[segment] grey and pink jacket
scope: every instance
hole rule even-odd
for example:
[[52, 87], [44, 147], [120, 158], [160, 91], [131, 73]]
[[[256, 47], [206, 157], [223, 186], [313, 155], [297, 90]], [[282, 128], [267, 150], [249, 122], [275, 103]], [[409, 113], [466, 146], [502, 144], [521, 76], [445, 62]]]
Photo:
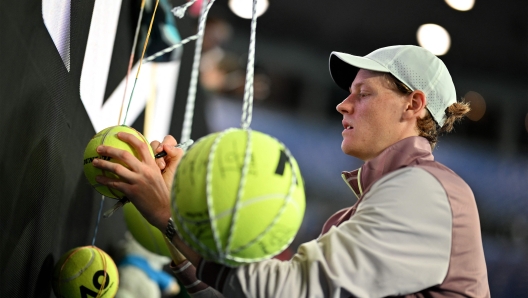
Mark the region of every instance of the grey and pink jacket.
[[302, 244], [291, 260], [283, 261], [274, 259], [232, 268], [202, 260], [196, 269], [188, 261], [171, 267], [193, 297], [420, 297], [490, 297], [477, 205], [470, 187], [457, 175], [447, 167], [435, 161], [428, 141], [421, 137], [409, 137], [394, 144], [355, 171], [342, 173], [343, 178], [357, 197], [356, 203], [351, 207], [339, 211], [328, 219], [318, 239]]

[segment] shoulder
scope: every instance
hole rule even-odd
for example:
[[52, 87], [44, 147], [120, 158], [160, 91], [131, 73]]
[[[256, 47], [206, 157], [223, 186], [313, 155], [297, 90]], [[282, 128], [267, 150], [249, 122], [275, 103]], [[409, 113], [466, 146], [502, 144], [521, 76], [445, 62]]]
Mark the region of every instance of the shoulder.
[[445, 220], [450, 221], [451, 213], [448, 195], [445, 189], [436, 177], [427, 171], [419, 167], [405, 167], [387, 174], [373, 184], [370, 190], [364, 194], [362, 201], [358, 206], [357, 213], [368, 212], [373, 212], [381, 215], [387, 218], [392, 218], [397, 221], [404, 222], [410, 221], [421, 222], [438, 217], [441, 221]]
[[465, 183], [463, 179], [456, 173], [451, 169], [445, 165], [437, 161], [425, 161], [409, 167], [419, 168], [424, 170], [428, 172], [434, 176], [438, 179], [448, 179], [460, 181]]
[[452, 170], [446, 166], [438, 162], [437, 161], [416, 165], [415, 167], [426, 171], [436, 179], [442, 186], [450, 198], [451, 197], [456, 196], [461, 196], [469, 198], [474, 198], [473, 192], [468, 184], [457, 174]]
[[392, 191], [397, 191], [405, 193], [405, 194], [419, 192], [425, 190], [429, 190], [433, 188], [444, 188], [435, 175], [425, 168], [421, 166], [409, 166], [391, 172], [385, 175], [375, 182], [369, 192], [375, 192], [381, 189], [389, 189]]

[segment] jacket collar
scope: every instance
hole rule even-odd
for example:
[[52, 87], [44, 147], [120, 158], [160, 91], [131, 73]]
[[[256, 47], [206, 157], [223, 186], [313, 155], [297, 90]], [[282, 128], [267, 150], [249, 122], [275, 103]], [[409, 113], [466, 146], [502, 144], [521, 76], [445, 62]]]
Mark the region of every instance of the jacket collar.
[[362, 167], [351, 172], [346, 171], [342, 172], [342, 176], [345, 181], [351, 188], [358, 199], [366, 192], [370, 189], [371, 185], [383, 176], [391, 172], [406, 166], [416, 165], [426, 161], [434, 161], [430, 144], [425, 138], [416, 136], [403, 139], [388, 147], [375, 158], [364, 163]]

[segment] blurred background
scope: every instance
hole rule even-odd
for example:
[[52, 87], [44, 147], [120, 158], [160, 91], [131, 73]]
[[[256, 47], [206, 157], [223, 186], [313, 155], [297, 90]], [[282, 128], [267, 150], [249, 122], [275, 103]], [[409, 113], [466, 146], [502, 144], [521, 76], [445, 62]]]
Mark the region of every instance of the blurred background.
[[[491, 293], [492, 297], [528, 297], [528, 2], [516, 0], [494, 1], [464, 0], [344, 1], [259, 0], [259, 17], [257, 23], [253, 121], [251, 127], [276, 137], [286, 145], [298, 161], [306, 183], [307, 207], [302, 227], [290, 248], [279, 257], [288, 258], [300, 244], [318, 236], [325, 220], [337, 210], [352, 205], [356, 199], [340, 177], [341, 171], [357, 169], [362, 162], [341, 152], [341, 116], [334, 107], [348, 95], [333, 83], [328, 71], [328, 57], [333, 50], [363, 56], [383, 46], [403, 44], [419, 45], [428, 48], [445, 62], [454, 80], [458, 97], [470, 102], [472, 112], [450, 135], [442, 136], [434, 152], [436, 159], [458, 173], [473, 189], [479, 210]], [[66, 0], [43, 0], [41, 7], [31, 0], [4, 2], [0, 14], [0, 39], [11, 42], [0, 44], [0, 108], [1, 139], [13, 145], [0, 149], [0, 182], [3, 188], [0, 227], [2, 243], [0, 257], [1, 287], [11, 297], [53, 297], [47, 277], [58, 257], [72, 247], [90, 244], [98, 227], [96, 244], [117, 257], [128, 227], [121, 212], [99, 222], [100, 203], [108, 210], [114, 202], [102, 201], [85, 180], [80, 162], [86, 143], [101, 128], [117, 121], [122, 98], [130, 94], [132, 81], [125, 82], [141, 1], [129, 0], [116, 1], [113, 8], [91, 1], [77, 3]], [[195, 140], [209, 133], [240, 125], [250, 31], [251, 0], [217, 0], [209, 12], [204, 36], [191, 138]], [[191, 42], [144, 65], [127, 124], [145, 133], [150, 140], [159, 139], [169, 133], [180, 139], [196, 42]], [[151, 55], [196, 33], [201, 1], [197, 1], [181, 19], [174, 17], [170, 9], [187, 1], [166, 0], [158, 13], [146, 56]], [[147, 1], [134, 61], [136, 68], [152, 11], [153, 1]], [[93, 25], [115, 11], [115, 24], [101, 28], [98, 38]], [[101, 48], [105, 43], [110, 45], [107, 56], [92, 50]], [[68, 18], [50, 18], [55, 12]], [[115, 33], [115, 39], [103, 40], [110, 34]], [[159, 99], [152, 105], [150, 98]], [[19, 281], [26, 280], [29, 287]]]

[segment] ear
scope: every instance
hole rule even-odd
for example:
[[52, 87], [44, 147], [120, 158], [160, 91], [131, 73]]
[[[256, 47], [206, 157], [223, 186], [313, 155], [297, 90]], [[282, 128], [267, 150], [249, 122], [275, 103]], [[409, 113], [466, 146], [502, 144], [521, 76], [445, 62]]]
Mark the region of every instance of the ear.
[[426, 107], [427, 101], [425, 93], [420, 90], [416, 90], [409, 94], [406, 109], [403, 114], [403, 119], [412, 119], [421, 118], [426, 115]]

